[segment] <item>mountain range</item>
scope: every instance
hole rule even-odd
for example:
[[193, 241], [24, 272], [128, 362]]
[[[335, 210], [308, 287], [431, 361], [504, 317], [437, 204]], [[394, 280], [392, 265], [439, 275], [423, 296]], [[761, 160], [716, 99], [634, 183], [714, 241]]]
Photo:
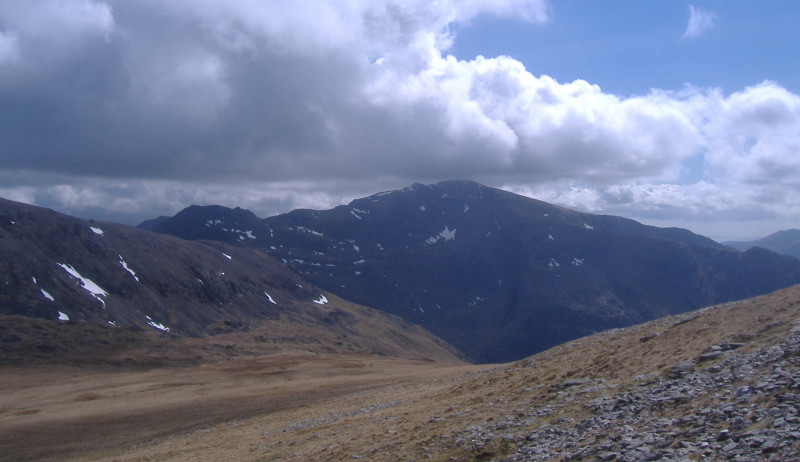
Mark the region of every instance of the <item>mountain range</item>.
[[401, 190], [378, 193], [329, 210], [299, 210], [263, 219], [244, 209], [215, 206], [191, 206], [172, 217], [163, 217], [143, 223], [140, 227], [189, 240], [215, 241], [271, 255], [319, 288], [347, 300], [384, 311], [426, 328], [477, 362], [504, 362], [522, 358], [566, 341], [606, 329], [630, 325], [719, 303], [768, 293], [800, 282], [800, 261], [759, 247], [741, 252], [684, 229], [651, 227], [626, 218], [582, 213], [467, 181], [450, 181], [429, 185], [416, 184]]

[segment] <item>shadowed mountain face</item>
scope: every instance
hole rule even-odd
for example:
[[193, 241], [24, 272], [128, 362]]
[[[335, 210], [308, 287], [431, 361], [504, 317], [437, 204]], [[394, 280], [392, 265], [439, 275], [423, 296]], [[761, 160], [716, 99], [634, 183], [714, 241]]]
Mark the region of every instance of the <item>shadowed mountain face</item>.
[[[319, 351], [355, 351], [428, 357], [435, 359], [456, 359], [450, 347], [419, 327], [372, 309], [352, 304], [327, 294], [272, 257], [259, 250], [233, 246], [220, 242], [193, 242], [113, 223], [102, 223], [77, 219], [44, 209], [0, 199], [0, 315], [21, 315], [25, 317], [88, 323], [179, 336], [205, 337], [230, 332], [244, 332], [258, 327], [259, 342], [272, 345], [311, 345]], [[21, 336], [4, 328], [1, 342], [21, 341]], [[28, 336], [32, 338], [39, 327], [34, 326]]]
[[724, 242], [724, 244], [739, 250], [746, 250], [755, 247], [761, 247], [772, 251], [778, 253], [792, 256], [796, 258], [800, 258], [800, 230], [796, 229], [790, 229], [779, 231], [768, 236], [754, 241], [734, 241]]
[[607, 328], [629, 325], [726, 301], [763, 294], [800, 282], [800, 261], [760, 249], [740, 253], [686, 230], [649, 227], [628, 219], [580, 213], [471, 182], [451, 181], [428, 186], [416, 184], [403, 190], [380, 193], [325, 211], [300, 210], [261, 220], [247, 211], [217, 207], [191, 207], [153, 226], [153, 230], [191, 239], [215, 239], [245, 247], [255, 247], [283, 260], [306, 279], [343, 298], [389, 312], [426, 327], [479, 362], [502, 362], [525, 357], [554, 345]]

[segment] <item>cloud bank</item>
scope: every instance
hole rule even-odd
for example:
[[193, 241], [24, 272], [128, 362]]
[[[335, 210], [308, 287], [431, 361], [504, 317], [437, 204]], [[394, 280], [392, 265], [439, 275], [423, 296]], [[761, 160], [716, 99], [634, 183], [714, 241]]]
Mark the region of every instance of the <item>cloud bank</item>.
[[[251, 208], [261, 217], [299, 207], [329, 207], [365, 194], [421, 182], [464, 177], [586, 210], [650, 218], [746, 220], [756, 210], [775, 218], [798, 213], [800, 183], [800, 97], [769, 80], [730, 94], [691, 86], [675, 91], [654, 90], [647, 94], [623, 99], [585, 81], [561, 82], [528, 69], [508, 55], [460, 60], [448, 53], [457, 37], [453, 31], [486, 14], [543, 24], [553, 19], [550, 5], [544, 0], [355, 1], [351, 2], [230, 0], [154, 1], [45, 0], [31, 4], [0, 0], [0, 195], [84, 215], [91, 213], [130, 222], [160, 213], [172, 213], [191, 203], [214, 203]], [[686, 36], [702, 33], [714, 20], [694, 7]]]

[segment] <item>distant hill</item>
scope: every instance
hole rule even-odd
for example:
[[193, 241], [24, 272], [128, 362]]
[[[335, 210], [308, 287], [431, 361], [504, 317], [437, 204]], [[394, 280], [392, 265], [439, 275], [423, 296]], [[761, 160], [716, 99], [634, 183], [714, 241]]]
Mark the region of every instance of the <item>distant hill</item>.
[[[0, 335], [5, 358], [24, 363], [27, 350], [31, 356], [66, 349], [73, 349], [105, 339], [106, 346], [119, 338], [145, 339], [137, 334], [117, 335], [108, 330], [146, 331], [169, 337], [210, 337], [233, 332], [253, 334], [245, 337], [274, 349], [293, 348], [324, 352], [347, 351], [453, 360], [457, 357], [452, 348], [428, 332], [396, 317], [342, 300], [315, 286], [264, 252], [220, 242], [193, 242], [113, 223], [82, 220], [37, 207], [0, 199], [0, 315], [6, 316]], [[35, 323], [26, 323], [19, 316], [73, 324], [104, 325], [105, 329], [58, 329]], [[54, 340], [61, 335], [65, 341], [59, 343]]]
[[260, 220], [246, 210], [217, 207], [190, 207], [152, 229], [189, 239], [215, 239], [245, 248], [256, 248], [283, 260], [301, 275], [323, 289], [357, 303], [374, 307], [424, 326], [479, 362], [502, 362], [522, 358], [568, 340], [613, 327], [625, 326], [722, 302], [765, 294], [800, 282], [800, 261], [762, 249], [740, 252], [683, 229], [646, 226], [626, 218], [582, 213], [467, 181], [451, 181], [430, 185], [416, 184], [403, 190], [383, 192], [325, 211], [300, 210]]
[[725, 242], [722, 244], [741, 250], [746, 250], [755, 247], [761, 247], [772, 251], [778, 253], [792, 256], [796, 258], [800, 258], [800, 230], [796, 229], [779, 231], [768, 236], [754, 241], [731, 241]]

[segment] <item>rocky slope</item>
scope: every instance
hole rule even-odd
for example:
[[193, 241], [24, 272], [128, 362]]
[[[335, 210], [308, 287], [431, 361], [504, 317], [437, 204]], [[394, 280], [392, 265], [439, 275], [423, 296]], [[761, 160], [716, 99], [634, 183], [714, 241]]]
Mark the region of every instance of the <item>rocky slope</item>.
[[581, 213], [466, 181], [453, 181], [376, 194], [327, 211], [300, 210], [260, 220], [247, 210], [191, 206], [173, 217], [152, 224], [153, 230], [190, 239], [213, 239], [246, 248], [259, 249], [281, 259], [313, 283], [348, 300], [377, 308], [424, 326], [479, 362], [499, 362], [522, 358], [565, 341], [613, 327], [625, 326], [722, 302], [767, 293], [800, 282], [800, 261], [761, 249], [739, 252], [686, 230], [650, 227], [624, 218]]
[[[511, 461], [584, 460], [630, 461], [649, 460], [799, 460], [800, 453], [800, 318], [795, 307], [790, 317], [766, 320], [754, 332], [738, 330], [723, 341], [713, 343], [700, 353], [657, 370], [641, 369], [636, 376], [617, 376], [600, 373], [593, 376], [574, 376], [545, 388], [554, 395], [533, 412], [509, 414], [500, 422], [471, 428], [461, 433], [457, 441], [473, 450], [485, 443], [503, 441], [509, 451], [498, 460]], [[650, 332], [638, 338], [643, 347], [674, 330], [714, 329], [706, 323], [736, 311], [754, 309], [759, 302], [751, 302], [735, 307], [710, 309], [649, 324]], [[523, 368], [535, 367], [542, 357], [518, 364]], [[586, 347], [597, 346], [604, 340], [592, 339]], [[797, 289], [793, 289], [791, 303], [797, 304]], [[585, 346], [572, 344], [565, 347], [586, 350]]]
[[[146, 331], [168, 337], [207, 337], [223, 334], [243, 333], [265, 345], [283, 345], [329, 351], [358, 351], [454, 359], [452, 348], [422, 329], [392, 316], [353, 304], [326, 293], [263, 252], [216, 242], [197, 243], [116, 224], [81, 220], [36, 207], [0, 199], [0, 315], [36, 318], [79, 325], [60, 328], [55, 324], [27, 323], [21, 318], [4, 319], [0, 335], [6, 360], [25, 361], [55, 351], [81, 351], [81, 345], [106, 337], [106, 344], [117, 342], [114, 336], [146, 339], [135, 332]], [[78, 362], [80, 355], [71, 355]]]

